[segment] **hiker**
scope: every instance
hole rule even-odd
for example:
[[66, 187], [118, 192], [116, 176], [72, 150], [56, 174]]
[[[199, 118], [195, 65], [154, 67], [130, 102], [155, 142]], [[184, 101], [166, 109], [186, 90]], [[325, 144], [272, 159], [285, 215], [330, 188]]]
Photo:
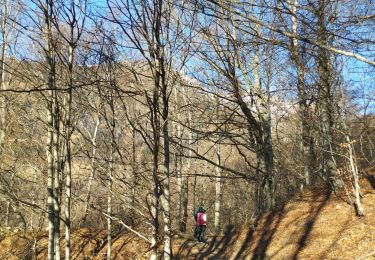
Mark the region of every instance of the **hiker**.
[[196, 221], [195, 238], [196, 236], [199, 242], [204, 242], [204, 236], [205, 234], [207, 221], [206, 216], [206, 211], [202, 206], [198, 208], [198, 210], [194, 216]]

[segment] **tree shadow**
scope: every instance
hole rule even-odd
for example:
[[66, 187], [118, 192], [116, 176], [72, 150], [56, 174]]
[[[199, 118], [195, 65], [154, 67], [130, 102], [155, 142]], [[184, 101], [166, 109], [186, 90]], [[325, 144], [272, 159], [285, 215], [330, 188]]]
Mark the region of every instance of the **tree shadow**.
[[214, 237], [214, 238], [207, 249], [203, 248], [203, 249], [199, 257], [199, 259], [203, 259], [204, 257], [208, 257], [208, 259], [220, 259], [224, 254], [226, 249], [230, 247], [230, 243], [231, 245], [235, 240], [236, 236], [234, 236], [234, 225], [227, 225], [225, 228], [224, 234], [222, 238], [218, 241], [217, 240], [217, 236]]
[[[184, 259], [194, 256], [194, 259], [223, 259], [226, 249], [230, 248], [230, 244], [236, 241], [237, 236], [234, 236], [234, 225], [227, 225], [225, 228], [224, 235], [221, 237], [217, 236], [213, 236], [210, 242], [205, 244], [197, 243], [195, 239], [189, 239], [184, 242], [180, 247], [177, 253], [175, 254], [174, 259]], [[195, 249], [198, 252], [194, 252]]]
[[[293, 235], [296, 239], [293, 244], [297, 242], [297, 249], [292, 254], [291, 259], [298, 259], [300, 253], [307, 245], [309, 236], [313, 229], [315, 223], [318, 217], [327, 204], [332, 194], [330, 187], [325, 187], [313, 192], [309, 197], [300, 198], [310, 206], [300, 217], [293, 219], [289, 223], [285, 223], [284, 218], [287, 203], [277, 210], [269, 213], [256, 221], [248, 230], [245, 238], [240, 242], [238, 251], [232, 252], [234, 244], [238, 243], [240, 232], [234, 232], [234, 226], [228, 226], [222, 237], [213, 237], [208, 246], [201, 246], [192, 240], [185, 241], [180, 247], [175, 259], [184, 259], [188, 258], [199, 259], [229, 259], [228, 254], [233, 259], [251, 259], [255, 260], [262, 259], [269, 259], [273, 257], [284, 248], [284, 246], [272, 255], [267, 255], [267, 251], [274, 238], [277, 231], [280, 231], [282, 221], [283, 223], [283, 228], [287, 228], [292, 225], [296, 225], [296, 222], [302, 223], [304, 229], [300, 229]], [[196, 254], [195, 249], [199, 249]]]
[[[100, 239], [97, 239], [100, 233], [99, 231], [93, 233], [89, 233], [79, 234], [79, 236], [77, 238], [78, 241], [75, 243], [79, 244], [79, 248], [78, 249], [71, 257], [73, 259], [82, 259], [82, 257], [84, 258], [85, 256], [82, 256], [87, 245], [94, 240], [96, 245], [100, 242]], [[72, 252], [76, 251], [73, 248], [72, 247]]]
[[174, 259], [180, 260], [178, 259], [184, 259], [191, 254], [192, 249], [196, 246], [196, 240], [194, 239], [188, 239], [184, 241], [184, 242], [179, 248], [178, 252], [174, 255]]
[[375, 176], [368, 174], [366, 175], [365, 176], [365, 177], [368, 181], [373, 189], [375, 189]]
[[[258, 243], [255, 248], [254, 253], [251, 259], [253, 260], [264, 259], [268, 258], [266, 254], [266, 252], [273, 238], [273, 237], [279, 226], [283, 215], [284, 214], [285, 204], [280, 209], [269, 214], [266, 219], [265, 223], [262, 228], [262, 232], [258, 241]], [[241, 249], [243, 250], [237, 254], [236, 258], [240, 257], [250, 245], [251, 237], [250, 238], [246, 240], [249, 242], [243, 244]]]
[[259, 218], [252, 227], [248, 229], [250, 230], [248, 231], [245, 239], [240, 249], [235, 256], [235, 259], [237, 259], [241, 257], [242, 255], [250, 245], [251, 240], [252, 240], [255, 229], [259, 220]]
[[294, 260], [298, 259], [298, 257], [300, 253], [304, 248], [306, 246], [307, 240], [312, 230], [315, 223], [316, 219], [328, 201], [331, 196], [331, 190], [328, 186], [325, 190], [324, 188], [323, 199], [320, 201], [318, 200], [321, 194], [319, 193], [315, 193], [312, 199], [316, 202], [321, 202], [319, 206], [317, 208], [312, 205], [311, 204], [311, 209], [308, 217], [306, 218], [308, 219], [304, 227], [304, 231], [302, 236], [301, 237], [298, 242], [298, 247], [293, 257], [291, 258]]
[[[132, 237], [131, 237], [124, 239], [122, 242], [120, 248], [119, 246], [115, 253], [114, 255], [113, 253], [113, 259], [116, 259], [117, 257], [121, 252], [124, 247], [131, 241], [133, 241], [131, 240], [135, 238]], [[117, 241], [120, 236], [118, 236], [113, 242], [114, 245], [115, 241]]]

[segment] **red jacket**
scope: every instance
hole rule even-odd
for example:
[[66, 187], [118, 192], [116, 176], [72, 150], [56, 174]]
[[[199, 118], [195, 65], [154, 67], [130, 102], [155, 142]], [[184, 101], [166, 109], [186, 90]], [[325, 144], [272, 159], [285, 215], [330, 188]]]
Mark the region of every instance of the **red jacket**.
[[197, 217], [197, 224], [198, 226], [205, 225], [206, 225], [206, 214], [202, 212], [198, 212]]

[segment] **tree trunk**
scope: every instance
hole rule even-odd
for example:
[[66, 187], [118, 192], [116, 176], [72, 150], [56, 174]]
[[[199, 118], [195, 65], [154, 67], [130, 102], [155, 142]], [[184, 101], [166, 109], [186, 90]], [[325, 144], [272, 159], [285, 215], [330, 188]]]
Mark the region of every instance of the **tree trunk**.
[[54, 215], [55, 217], [54, 206], [54, 168], [52, 148], [53, 144], [53, 124], [52, 109], [52, 105], [50, 102], [49, 106], [47, 118], [48, 124], [48, 132], [47, 155], [48, 168], [47, 177], [47, 193], [48, 223], [48, 260], [53, 260], [55, 255], [54, 251], [54, 232], [55, 222]]
[[55, 186], [57, 175], [56, 177], [55, 150], [55, 142], [56, 144], [55, 135], [55, 115], [56, 117], [55, 110], [55, 81], [55, 68], [52, 45], [51, 24], [51, 4], [48, 0], [45, 6], [41, 7], [44, 13], [45, 25], [46, 55], [46, 60], [48, 68], [48, 86], [49, 90], [47, 104], [47, 123], [48, 127], [47, 156], [48, 169], [47, 174], [47, 197], [48, 225], [48, 260], [54, 260], [56, 255], [55, 249], [56, 218], [55, 203], [56, 191]]
[[138, 172], [137, 168], [136, 149], [136, 132], [134, 128], [133, 127], [132, 136], [132, 171], [133, 177], [132, 175], [133, 181], [132, 187], [131, 204], [131, 227], [133, 228], [135, 227], [136, 211], [135, 212], [136, 204], [137, 191], [138, 183]]
[[107, 259], [109, 260], [111, 259], [112, 243], [112, 204], [113, 182], [114, 164], [115, 142], [116, 142], [115, 137], [115, 113], [114, 102], [112, 92], [111, 94], [111, 98], [110, 103], [112, 115], [111, 124], [111, 140], [109, 164], [108, 188], [107, 207], [107, 215], [108, 213], [107, 222]]
[[[259, 48], [258, 45], [255, 49], [254, 62], [254, 85], [255, 103], [258, 114], [258, 123], [261, 128], [256, 145], [257, 164], [258, 172], [257, 176], [260, 176], [261, 180], [261, 193], [263, 198], [261, 203], [260, 212], [274, 209], [276, 205], [275, 194], [274, 169], [273, 168], [273, 154], [271, 126], [270, 97], [269, 85], [267, 84], [265, 93], [263, 91], [260, 78], [259, 66], [260, 66]], [[256, 25], [256, 30], [258, 33], [258, 29]]]
[[158, 156], [159, 150], [158, 148], [159, 144], [157, 140], [158, 139], [154, 139], [155, 145], [154, 144], [153, 157], [153, 165], [152, 169], [153, 183], [153, 194], [151, 207], [152, 227], [152, 235], [150, 240], [151, 242], [151, 246], [150, 246], [152, 251], [150, 259], [153, 260], [157, 260], [158, 258], [158, 216], [159, 200], [158, 202], [159, 193], [158, 188], [159, 190], [158, 171], [158, 160], [159, 160]]
[[152, 229], [151, 242], [151, 253], [150, 260], [158, 260], [158, 249], [159, 243], [158, 236], [159, 226], [158, 222], [159, 212], [159, 181], [158, 174], [159, 156], [160, 136], [160, 132], [159, 109], [159, 94], [157, 90], [154, 85], [153, 96], [151, 102], [149, 103], [150, 109], [151, 121], [153, 129], [153, 145], [152, 149], [153, 157], [152, 176], [153, 180], [153, 194], [151, 206]]
[[[305, 68], [302, 61], [302, 58], [299, 56], [303, 54], [299, 52], [298, 40], [297, 37], [291, 38], [291, 47], [290, 45], [291, 56], [296, 65], [297, 73], [297, 86], [299, 102], [300, 129], [300, 137], [301, 143], [300, 147], [304, 172], [303, 173], [303, 181], [302, 188], [310, 185], [311, 181], [311, 150], [310, 131], [308, 119], [309, 115], [306, 97], [305, 72]], [[293, 35], [299, 34], [297, 30], [298, 26], [297, 16], [298, 0], [294, 0], [293, 3], [289, 0], [288, 3], [291, 14], [292, 24], [292, 29]]]
[[[1, 81], [0, 90], [6, 90], [5, 77], [5, 60], [7, 44], [7, 11], [8, 13], [7, 7], [7, 3], [4, 2], [2, 9], [1, 33], [2, 39], [1, 46], [0, 69], [0, 79]], [[6, 111], [6, 105], [5, 92], [1, 92], [3, 93], [0, 93], [0, 152], [1, 154], [3, 148], [2, 148], [5, 137], [5, 133]]]
[[[330, 66], [329, 54], [327, 50], [321, 47], [318, 47], [317, 59], [319, 80], [319, 109], [321, 125], [321, 146], [322, 156], [321, 163], [322, 177], [335, 188], [338, 184], [335, 180], [336, 170], [336, 166], [332, 152], [332, 147], [331, 110], [332, 99], [331, 98], [331, 82], [332, 72]], [[318, 41], [326, 45], [328, 40], [328, 33], [325, 20], [327, 13], [325, 12], [326, 8], [326, 0], [319, 0], [317, 37]]]
[[[220, 230], [220, 216], [221, 196], [221, 179], [222, 169], [218, 166], [216, 166], [216, 170], [215, 187], [215, 204], [214, 223], [214, 229], [216, 234], [218, 234]], [[220, 143], [216, 144], [216, 148], [217, 164], [221, 166], [221, 158]]]
[[55, 89], [53, 97], [53, 115], [54, 121], [53, 144], [53, 160], [55, 176], [54, 177], [54, 222], [55, 220], [54, 229], [55, 256], [55, 259], [61, 259], [60, 240], [60, 210], [61, 188], [60, 184], [61, 180], [61, 172], [59, 156], [59, 146], [60, 142], [59, 141], [60, 137], [59, 128], [59, 115], [58, 117], [59, 112], [58, 105], [59, 107], [58, 101], [57, 92]]
[[96, 141], [97, 133], [99, 128], [100, 122], [100, 117], [98, 114], [98, 116], [95, 127], [94, 132], [91, 138], [91, 143], [93, 147], [92, 150], [91, 167], [91, 171], [88, 183], [88, 191], [86, 196], [83, 221], [85, 221], [88, 215], [88, 208], [90, 204], [91, 191], [92, 187], [92, 183], [94, 179], [96, 171]]
[[[178, 147], [176, 152], [175, 159], [175, 166], [177, 174], [178, 180], [179, 204], [178, 219], [178, 223], [180, 232], [185, 233], [186, 231], [187, 219], [188, 211], [187, 213], [188, 199], [188, 177], [183, 175], [184, 168], [183, 163], [181, 147]], [[178, 139], [178, 145], [181, 146], [183, 141], [183, 135], [180, 123], [180, 114], [178, 110], [178, 106], [179, 102], [177, 88], [175, 88], [175, 99], [176, 104], [177, 121], [176, 125], [177, 130], [176, 132]], [[191, 158], [186, 158], [187, 162], [186, 172], [189, 173], [191, 166]], [[191, 120], [191, 114], [188, 110], [188, 121], [187, 123], [190, 128]], [[188, 107], [189, 105], [186, 100], [185, 93], [183, 93], [184, 104]], [[190, 130], [189, 135], [189, 146], [190, 148], [192, 137], [192, 133]], [[186, 92], [184, 87], [178, 86], [182, 88], [183, 92]], [[189, 152], [190, 157], [192, 156], [192, 152], [190, 149]]]
[[346, 140], [348, 145], [348, 149], [350, 166], [352, 172], [354, 183], [354, 188], [355, 202], [357, 214], [360, 217], [364, 216], [364, 210], [361, 203], [360, 196], [360, 189], [358, 172], [358, 168], [356, 163], [354, 150], [354, 146], [348, 134], [346, 136]]
[[171, 244], [171, 230], [170, 207], [170, 151], [169, 128], [169, 106], [168, 91], [168, 87], [165, 83], [165, 72], [163, 71], [164, 65], [162, 64], [163, 60], [161, 59], [156, 63], [160, 66], [157, 67], [162, 71], [160, 81], [162, 96], [163, 110], [162, 114], [163, 148], [163, 154], [164, 158], [163, 163], [163, 177], [161, 183], [163, 193], [161, 199], [163, 210], [164, 232], [164, 260], [171, 259], [172, 255]]
[[170, 192], [169, 187], [170, 183], [169, 172], [169, 160], [170, 155], [169, 146], [168, 120], [166, 116], [163, 123], [163, 146], [164, 154], [163, 171], [162, 190], [163, 191], [162, 198], [163, 215], [164, 225], [164, 259], [169, 259], [172, 257], [171, 246], [171, 231], [170, 208]]
[[[187, 173], [185, 177], [182, 177], [182, 216], [181, 231], [182, 229], [185, 233], [187, 229], [188, 215], [188, 203], [189, 183], [189, 179], [188, 175], [191, 173], [192, 164], [193, 150], [189, 149], [188, 154], [188, 158], [185, 159], [187, 160], [186, 173]], [[192, 147], [193, 143], [193, 131], [189, 129], [193, 128], [192, 127], [192, 116], [190, 108], [188, 110], [188, 129], [189, 127], [188, 144], [189, 148], [193, 148]], [[189, 104], [187, 100], [187, 95], [185, 87], [182, 87], [183, 91], [185, 92], [183, 96], [184, 98], [184, 102], [187, 107], [189, 107]], [[197, 143], [197, 148], [198, 146], [198, 141]]]
[[[70, 138], [71, 140], [71, 121], [72, 99], [73, 78], [74, 60], [74, 50], [73, 46], [70, 46], [69, 51], [69, 83], [68, 98], [66, 106], [66, 116], [65, 123], [66, 131], [65, 136], [66, 140], [66, 155], [67, 167], [66, 176], [65, 199], [65, 259], [68, 260], [70, 259], [71, 235], [71, 187], [72, 181], [71, 177], [72, 173], [71, 143]], [[73, 29], [71, 33], [73, 36]]]
[[345, 135], [346, 143], [348, 151], [349, 168], [350, 168], [352, 175], [354, 184], [353, 187], [353, 191], [355, 198], [355, 204], [357, 216], [361, 217], [365, 215], [364, 209], [363, 209], [361, 201], [360, 189], [359, 180], [358, 168], [355, 156], [354, 143], [350, 136], [350, 130], [348, 124], [348, 119], [346, 107], [347, 107], [345, 100], [345, 94], [342, 87], [341, 89], [341, 98], [339, 106], [342, 108], [343, 114], [341, 117], [341, 126]]
[[108, 187], [107, 207], [107, 215], [108, 213], [107, 222], [107, 259], [109, 260], [111, 259], [112, 243], [112, 221], [111, 217], [112, 213], [112, 184], [113, 186], [112, 177], [112, 172], [113, 168], [112, 157], [111, 159], [109, 172]]

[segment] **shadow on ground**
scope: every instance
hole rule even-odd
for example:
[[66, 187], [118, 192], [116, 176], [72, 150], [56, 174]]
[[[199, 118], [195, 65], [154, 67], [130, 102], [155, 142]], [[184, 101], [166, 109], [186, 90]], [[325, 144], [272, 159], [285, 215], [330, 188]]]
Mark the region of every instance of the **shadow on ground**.
[[325, 206], [331, 197], [331, 193], [329, 189], [324, 189], [323, 191], [314, 193], [308, 198], [304, 198], [309, 205], [307, 212], [306, 211], [298, 218], [287, 217], [288, 212], [285, 209], [285, 205], [279, 209], [271, 213], [266, 214], [260, 219], [250, 228], [248, 228], [246, 233], [235, 229], [232, 224], [226, 227], [223, 235], [211, 237], [207, 244], [198, 243], [192, 239], [188, 239], [181, 244], [174, 256], [175, 259], [248, 259], [256, 260], [269, 259], [276, 256], [284, 247], [277, 249], [273, 248], [272, 256], [268, 251], [275, 238], [275, 233], [282, 234], [283, 230], [292, 226], [302, 225], [293, 236], [293, 249], [288, 254], [290, 259], [297, 259], [301, 258], [300, 253], [306, 246], [311, 232], [318, 217]]

